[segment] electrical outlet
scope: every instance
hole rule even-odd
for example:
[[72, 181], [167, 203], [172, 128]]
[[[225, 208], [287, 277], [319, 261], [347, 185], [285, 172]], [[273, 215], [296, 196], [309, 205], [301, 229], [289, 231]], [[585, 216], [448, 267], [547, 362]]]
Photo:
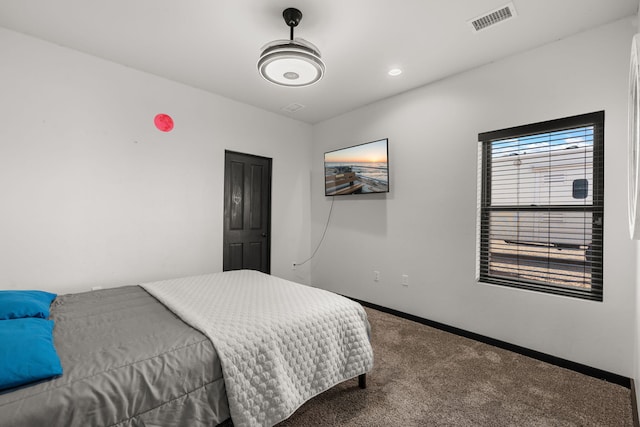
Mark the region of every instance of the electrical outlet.
[[374, 278], [372, 279], [376, 282], [379, 282], [381, 276], [379, 271], [373, 271]]
[[409, 286], [409, 276], [406, 274], [402, 274], [401, 277], [401, 285], [407, 287]]

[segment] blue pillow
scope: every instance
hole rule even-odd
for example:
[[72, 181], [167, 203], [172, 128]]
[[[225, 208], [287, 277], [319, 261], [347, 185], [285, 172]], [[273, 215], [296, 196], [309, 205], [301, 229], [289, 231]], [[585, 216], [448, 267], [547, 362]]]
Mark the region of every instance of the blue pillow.
[[53, 342], [54, 321], [37, 318], [25, 318], [0, 321], [0, 390], [11, 388], [36, 381], [62, 375], [62, 367]]
[[49, 309], [51, 302], [55, 299], [57, 295], [52, 293], [42, 291], [30, 290], [23, 291], [17, 290], [2, 290], [0, 293], [0, 320], [13, 319], [29, 317], [35, 317], [47, 319], [49, 316]]

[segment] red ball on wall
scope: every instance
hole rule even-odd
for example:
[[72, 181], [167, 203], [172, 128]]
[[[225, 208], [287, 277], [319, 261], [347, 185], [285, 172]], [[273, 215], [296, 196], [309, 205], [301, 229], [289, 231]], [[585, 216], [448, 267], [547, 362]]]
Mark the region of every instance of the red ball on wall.
[[154, 119], [154, 123], [157, 128], [161, 131], [166, 132], [168, 132], [172, 130], [174, 126], [174, 124], [173, 120], [169, 115], [160, 113], [162, 114], [157, 114]]

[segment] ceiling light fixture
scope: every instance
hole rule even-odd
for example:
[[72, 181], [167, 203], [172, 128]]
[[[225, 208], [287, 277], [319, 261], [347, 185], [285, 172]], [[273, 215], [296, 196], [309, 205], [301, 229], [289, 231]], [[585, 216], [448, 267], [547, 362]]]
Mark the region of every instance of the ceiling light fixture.
[[294, 29], [299, 23], [302, 18], [302, 14], [297, 8], [288, 8], [283, 11], [284, 22], [290, 27], [290, 40], [274, 40], [263, 47], [257, 66], [261, 76], [270, 82], [281, 86], [300, 87], [311, 85], [322, 79], [325, 69], [319, 50], [312, 44], [300, 38], [294, 39]]
[[402, 70], [398, 68], [393, 68], [388, 71], [388, 74], [391, 76], [399, 76], [401, 73], [402, 75]]

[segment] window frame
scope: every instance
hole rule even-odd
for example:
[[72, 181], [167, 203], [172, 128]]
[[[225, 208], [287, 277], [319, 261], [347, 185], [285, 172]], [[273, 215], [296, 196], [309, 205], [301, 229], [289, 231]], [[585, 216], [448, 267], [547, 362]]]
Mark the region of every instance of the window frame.
[[[603, 301], [603, 271], [604, 257], [603, 253], [604, 233], [604, 121], [605, 117], [604, 110], [590, 113], [481, 133], [478, 134], [479, 150], [479, 169], [478, 232], [477, 283], [484, 283], [596, 301]], [[575, 206], [567, 205], [549, 205], [537, 207], [504, 207], [491, 205], [491, 148], [493, 142], [503, 140], [572, 129], [593, 126], [593, 144], [592, 185], [589, 189], [592, 193], [592, 204]], [[569, 211], [592, 212], [592, 241], [590, 258], [591, 268], [591, 285], [589, 289], [526, 280], [521, 278], [513, 279], [497, 276], [493, 276], [489, 273], [490, 241], [490, 212], [509, 211], [548, 211]]]

